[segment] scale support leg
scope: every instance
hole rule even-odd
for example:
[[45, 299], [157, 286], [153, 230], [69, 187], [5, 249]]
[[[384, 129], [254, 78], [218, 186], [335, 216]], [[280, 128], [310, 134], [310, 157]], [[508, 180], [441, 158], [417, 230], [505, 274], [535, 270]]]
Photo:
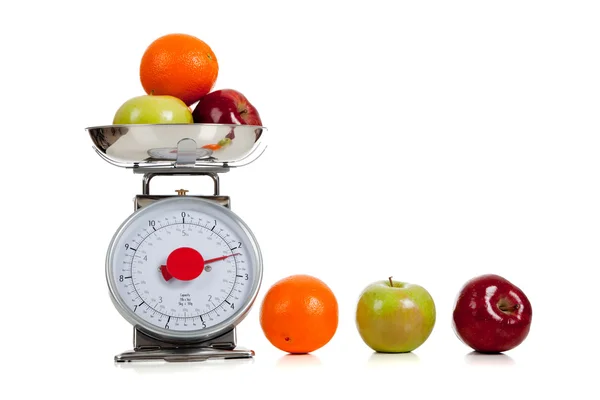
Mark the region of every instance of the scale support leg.
[[213, 359], [230, 359], [251, 358], [255, 355], [255, 351], [236, 347], [236, 341], [235, 328], [218, 337], [205, 342], [194, 344], [179, 344], [162, 341], [149, 336], [138, 329], [134, 326], [134, 350], [121, 353], [115, 356], [114, 361], [119, 362], [148, 361], [183, 362], [200, 361], [205, 361]]

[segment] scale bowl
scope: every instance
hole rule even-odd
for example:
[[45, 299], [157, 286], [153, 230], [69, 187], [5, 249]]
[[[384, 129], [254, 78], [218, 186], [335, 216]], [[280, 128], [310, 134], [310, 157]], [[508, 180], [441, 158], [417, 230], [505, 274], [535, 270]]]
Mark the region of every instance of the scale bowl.
[[263, 152], [256, 152], [260, 147], [266, 128], [261, 126], [226, 124], [193, 124], [147, 124], [98, 126], [86, 128], [97, 152], [102, 158], [114, 165], [131, 168], [142, 167], [148, 168], [157, 167], [220, 167], [241, 166], [253, 161]]

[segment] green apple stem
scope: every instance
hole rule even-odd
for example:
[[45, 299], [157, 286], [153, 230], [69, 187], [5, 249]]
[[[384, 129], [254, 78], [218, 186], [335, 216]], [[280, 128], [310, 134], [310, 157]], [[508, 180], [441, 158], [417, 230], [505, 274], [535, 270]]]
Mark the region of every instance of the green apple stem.
[[391, 275], [389, 278], [388, 277], [390, 283], [390, 287], [394, 287]]

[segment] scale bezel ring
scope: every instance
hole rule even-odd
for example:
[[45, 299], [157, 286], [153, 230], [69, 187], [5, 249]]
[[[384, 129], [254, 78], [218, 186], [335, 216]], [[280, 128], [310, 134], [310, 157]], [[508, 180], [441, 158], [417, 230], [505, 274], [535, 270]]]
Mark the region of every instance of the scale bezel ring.
[[[263, 274], [262, 256], [257, 240], [248, 226], [236, 213], [225, 207], [206, 199], [187, 196], [178, 196], [159, 200], [134, 212], [123, 221], [111, 239], [106, 256], [105, 265], [105, 276], [108, 286], [111, 300], [122, 317], [138, 329], [157, 339], [172, 342], [191, 343], [205, 341], [219, 336], [234, 328], [246, 317], [254, 303], [260, 290]], [[196, 330], [184, 331], [168, 330], [147, 322], [132, 311], [118, 293], [113, 274], [113, 265], [112, 261], [116, 255], [116, 248], [128, 227], [140, 218], [158, 208], [164, 207], [165, 203], [176, 203], [178, 202], [186, 204], [193, 209], [200, 208], [201, 211], [217, 217], [230, 225], [237, 225], [246, 237], [244, 238], [251, 247], [250, 257], [253, 263], [254, 273], [249, 293], [242, 307], [238, 308], [229, 318], [211, 327]]]

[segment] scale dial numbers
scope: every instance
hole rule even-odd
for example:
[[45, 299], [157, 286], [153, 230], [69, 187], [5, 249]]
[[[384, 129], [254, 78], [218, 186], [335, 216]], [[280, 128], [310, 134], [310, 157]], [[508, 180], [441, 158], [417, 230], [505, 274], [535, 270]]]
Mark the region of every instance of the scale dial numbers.
[[181, 338], [204, 337], [234, 325], [241, 320], [256, 296], [262, 275], [262, 268], [258, 246], [247, 226], [227, 208], [202, 199], [188, 198], [182, 196], [159, 201], [137, 211], [122, 225], [113, 238], [107, 258], [107, 277], [115, 305], [126, 319], [146, 330], [167, 338]]

